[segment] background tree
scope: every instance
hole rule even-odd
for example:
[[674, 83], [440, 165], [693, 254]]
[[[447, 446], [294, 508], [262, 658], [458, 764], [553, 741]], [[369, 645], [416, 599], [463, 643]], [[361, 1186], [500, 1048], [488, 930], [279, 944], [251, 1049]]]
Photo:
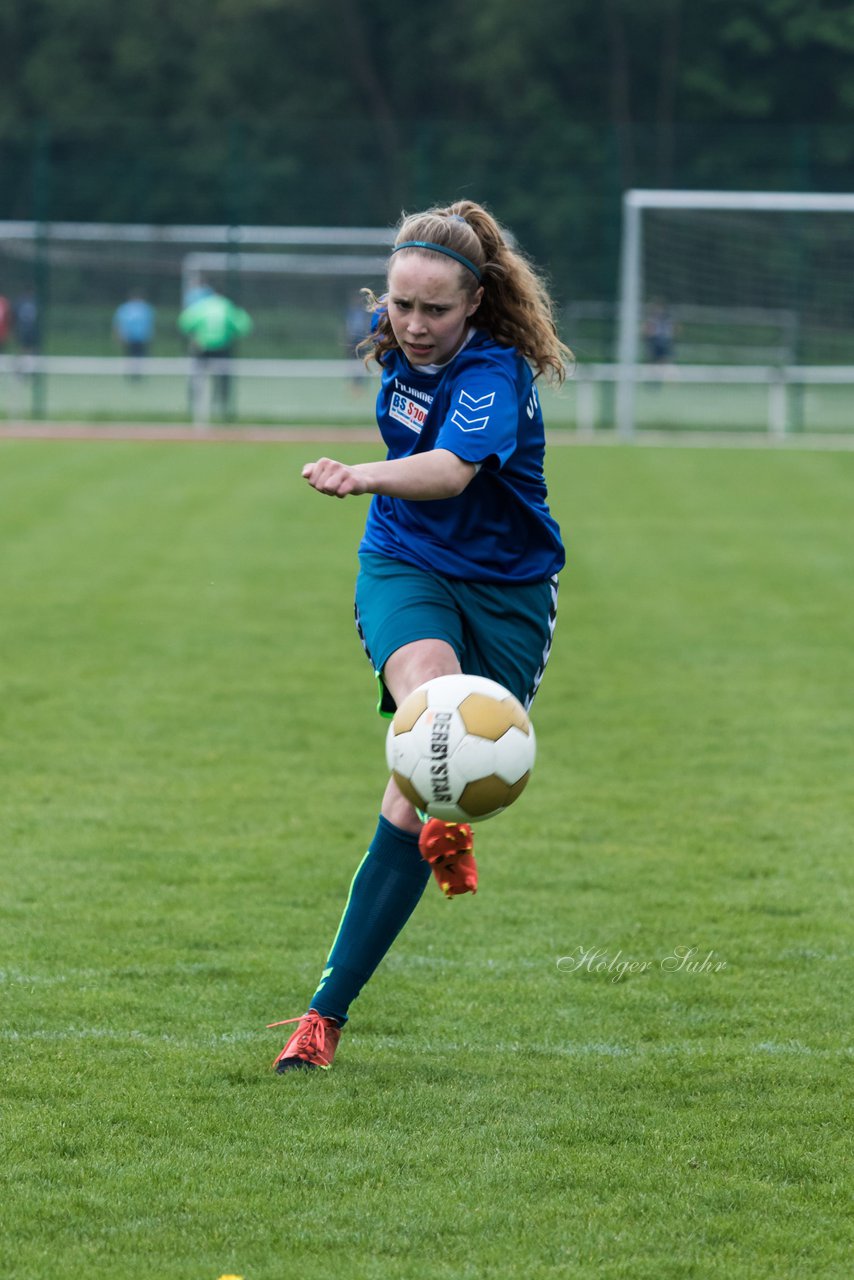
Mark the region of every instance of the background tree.
[[449, 17], [383, 0], [186, 0], [149, 0], [141, 6], [115, 6], [107, 0], [2, 0], [0, 10], [0, 216], [152, 221], [375, 224], [392, 222], [403, 208], [467, 193], [490, 201], [536, 255], [548, 259], [571, 295], [605, 296], [612, 291], [621, 192], [627, 185], [851, 189], [854, 173], [854, 141], [848, 124], [853, 101], [854, 8], [837, 0], [576, 0], [460, 0]]

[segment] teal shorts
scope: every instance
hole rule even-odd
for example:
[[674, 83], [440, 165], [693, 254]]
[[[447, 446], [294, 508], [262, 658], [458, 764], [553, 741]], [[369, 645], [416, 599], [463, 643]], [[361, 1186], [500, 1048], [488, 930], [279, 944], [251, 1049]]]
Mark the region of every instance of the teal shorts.
[[546, 581], [524, 585], [463, 582], [373, 553], [362, 553], [356, 587], [355, 614], [359, 637], [380, 683], [379, 713], [392, 716], [396, 706], [381, 677], [386, 660], [401, 646], [421, 639], [441, 639], [452, 645], [464, 673], [485, 676], [503, 685], [527, 707], [533, 701], [550, 653], [556, 619], [558, 584], [557, 575]]

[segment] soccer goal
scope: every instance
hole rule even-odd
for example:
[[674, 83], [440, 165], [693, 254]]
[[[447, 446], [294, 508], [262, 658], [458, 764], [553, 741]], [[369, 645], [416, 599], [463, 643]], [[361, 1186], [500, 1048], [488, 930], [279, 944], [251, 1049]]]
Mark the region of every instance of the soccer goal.
[[705, 398], [707, 409], [720, 407], [719, 427], [744, 426], [746, 395], [765, 395], [767, 428], [776, 433], [823, 424], [828, 413], [834, 429], [854, 429], [850, 406], [854, 361], [854, 194], [821, 194], [630, 190], [624, 196], [618, 311], [616, 425], [623, 437], [665, 416], [667, 390], [690, 417], [690, 401]]

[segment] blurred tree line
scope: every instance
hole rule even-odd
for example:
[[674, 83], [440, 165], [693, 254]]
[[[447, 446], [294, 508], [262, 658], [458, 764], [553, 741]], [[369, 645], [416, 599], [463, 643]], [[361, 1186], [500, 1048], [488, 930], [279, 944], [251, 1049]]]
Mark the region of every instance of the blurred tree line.
[[613, 290], [622, 190], [630, 186], [851, 190], [854, 175], [853, 80], [854, 8], [849, 0], [472, 0], [425, 8], [380, 0], [154, 0], [123, 7], [106, 0], [0, 0], [0, 218], [385, 226], [403, 210], [464, 195], [486, 201], [574, 297], [609, 297]]

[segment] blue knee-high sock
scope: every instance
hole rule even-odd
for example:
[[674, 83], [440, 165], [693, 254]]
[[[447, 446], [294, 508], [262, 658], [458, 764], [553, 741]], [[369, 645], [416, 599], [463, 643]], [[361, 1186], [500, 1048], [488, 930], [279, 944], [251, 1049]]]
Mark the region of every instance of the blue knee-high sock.
[[353, 879], [348, 900], [319, 986], [309, 1005], [326, 1017], [336, 1018], [341, 1024], [347, 1021], [348, 1008], [384, 957], [419, 901], [430, 876], [430, 867], [419, 852], [417, 835], [404, 831], [380, 816], [376, 832], [369, 848]]

